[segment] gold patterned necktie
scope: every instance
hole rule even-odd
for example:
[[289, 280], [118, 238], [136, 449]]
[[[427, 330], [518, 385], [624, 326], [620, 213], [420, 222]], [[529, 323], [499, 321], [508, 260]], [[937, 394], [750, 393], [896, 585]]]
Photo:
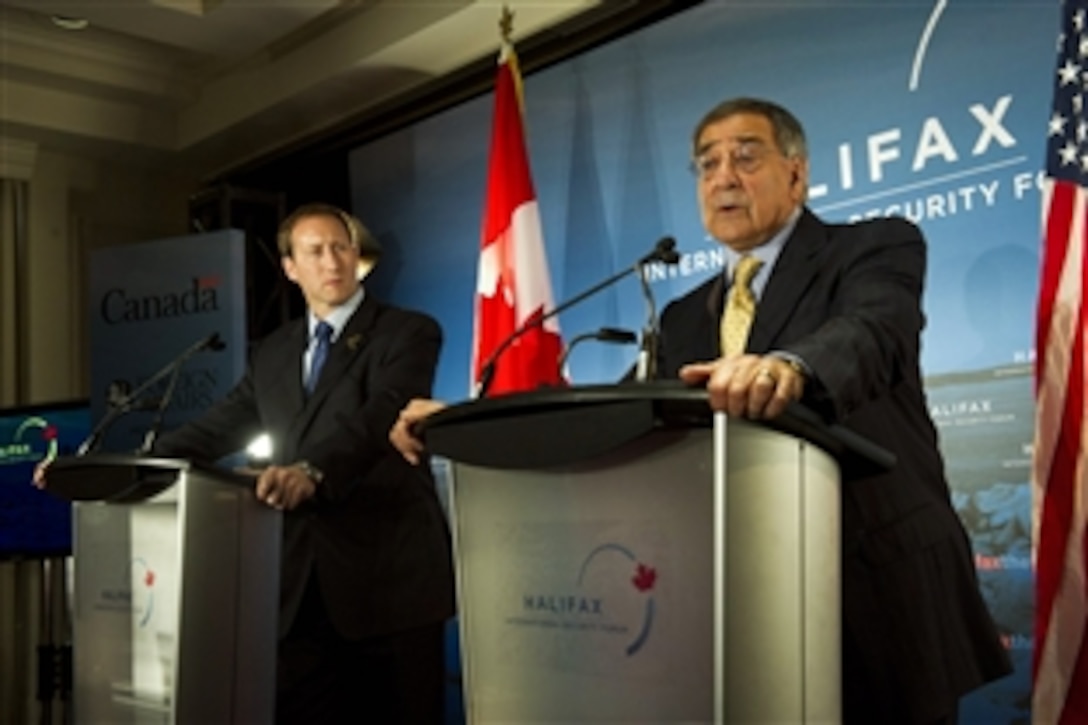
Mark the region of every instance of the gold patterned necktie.
[[751, 287], [751, 281], [763, 263], [757, 258], [750, 255], [743, 255], [737, 263], [733, 276], [733, 282], [730, 288], [720, 323], [720, 345], [722, 356], [729, 356], [744, 352], [755, 311], [756, 302]]

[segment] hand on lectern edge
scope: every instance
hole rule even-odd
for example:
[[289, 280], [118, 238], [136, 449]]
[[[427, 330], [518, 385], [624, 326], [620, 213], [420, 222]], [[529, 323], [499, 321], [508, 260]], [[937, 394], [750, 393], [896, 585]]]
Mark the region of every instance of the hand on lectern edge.
[[744, 417], [752, 419], [771, 419], [781, 414], [790, 403], [800, 400], [804, 392], [806, 378], [800, 366], [781, 356], [771, 355], [740, 355], [686, 365], [679, 370], [680, 379], [689, 384], [705, 384], [710, 405], [714, 410], [724, 412], [734, 417]]
[[425, 446], [417, 435], [416, 425], [429, 416], [447, 407], [446, 403], [438, 400], [417, 398], [410, 401], [401, 411], [396, 422], [389, 431], [389, 441], [400, 454], [412, 465], [419, 465]]
[[36, 488], [44, 490], [46, 486], [46, 472], [52, 460], [51, 458], [45, 458], [36, 465], [33, 472], [32, 483]]

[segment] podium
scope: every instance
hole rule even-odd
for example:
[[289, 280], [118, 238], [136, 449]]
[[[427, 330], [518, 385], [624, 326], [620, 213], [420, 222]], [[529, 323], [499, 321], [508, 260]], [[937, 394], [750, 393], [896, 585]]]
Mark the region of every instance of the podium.
[[450, 407], [428, 419], [422, 428], [429, 450], [452, 461], [451, 510], [456, 557], [466, 711], [470, 723], [539, 722], [757, 722], [827, 723], [841, 720], [839, 492], [840, 469], [873, 470], [894, 466], [894, 457], [844, 428], [824, 425], [810, 410], [795, 408], [768, 425], [733, 419], [710, 411], [704, 392], [672, 382], [547, 390], [469, 402]]
[[73, 702], [75, 723], [270, 723], [274, 717], [281, 514], [257, 502], [252, 492], [253, 479], [184, 460], [103, 454], [57, 459], [47, 471], [46, 489], [73, 502]]

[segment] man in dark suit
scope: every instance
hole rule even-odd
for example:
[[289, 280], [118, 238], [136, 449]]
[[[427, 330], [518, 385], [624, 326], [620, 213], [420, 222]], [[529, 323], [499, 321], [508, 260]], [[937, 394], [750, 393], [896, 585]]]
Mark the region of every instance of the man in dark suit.
[[273, 462], [258, 475], [256, 496], [284, 513], [277, 685], [277, 723], [433, 723], [442, 721], [444, 680], [443, 627], [454, 608], [449, 534], [428, 466], [409, 466], [388, 443], [388, 432], [408, 399], [430, 395], [442, 334], [433, 318], [382, 304], [365, 293], [360, 281], [363, 248], [376, 248], [360, 221], [332, 205], [310, 204], [295, 211], [281, 224], [278, 241], [284, 272], [300, 288], [309, 308], [306, 318], [288, 323], [255, 346], [246, 374], [228, 396], [195, 421], [161, 437], [154, 454], [216, 459], [241, 449], [260, 433], [268, 433], [273, 443]]
[[[696, 127], [692, 144], [703, 225], [725, 248], [725, 271], [666, 307], [661, 320], [659, 375], [706, 385], [713, 408], [753, 419], [773, 418], [797, 400], [895, 453], [899, 465], [885, 474], [860, 476], [845, 470], [842, 485], [843, 706], [847, 723], [954, 723], [961, 695], [1010, 671], [1009, 661], [978, 590], [969, 540], [951, 504], [936, 433], [927, 411], [919, 365], [920, 336], [925, 320], [920, 306], [927, 251], [919, 229], [903, 219], [883, 219], [849, 225], [825, 224], [804, 206], [809, 170], [802, 126], [787, 110], [762, 100], [742, 98], [724, 102], [710, 111]], [[756, 269], [748, 285], [754, 310], [732, 304], [734, 268]], [[735, 350], [723, 351], [722, 341], [743, 317], [747, 332]]]

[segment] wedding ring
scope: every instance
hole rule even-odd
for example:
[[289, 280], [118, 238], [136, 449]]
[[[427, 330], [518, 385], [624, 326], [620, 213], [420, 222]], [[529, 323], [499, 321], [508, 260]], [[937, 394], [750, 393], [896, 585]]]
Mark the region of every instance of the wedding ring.
[[757, 373], [757, 377], [765, 377], [769, 379], [773, 382], [777, 381], [770, 369], [766, 368], [760, 368]]

